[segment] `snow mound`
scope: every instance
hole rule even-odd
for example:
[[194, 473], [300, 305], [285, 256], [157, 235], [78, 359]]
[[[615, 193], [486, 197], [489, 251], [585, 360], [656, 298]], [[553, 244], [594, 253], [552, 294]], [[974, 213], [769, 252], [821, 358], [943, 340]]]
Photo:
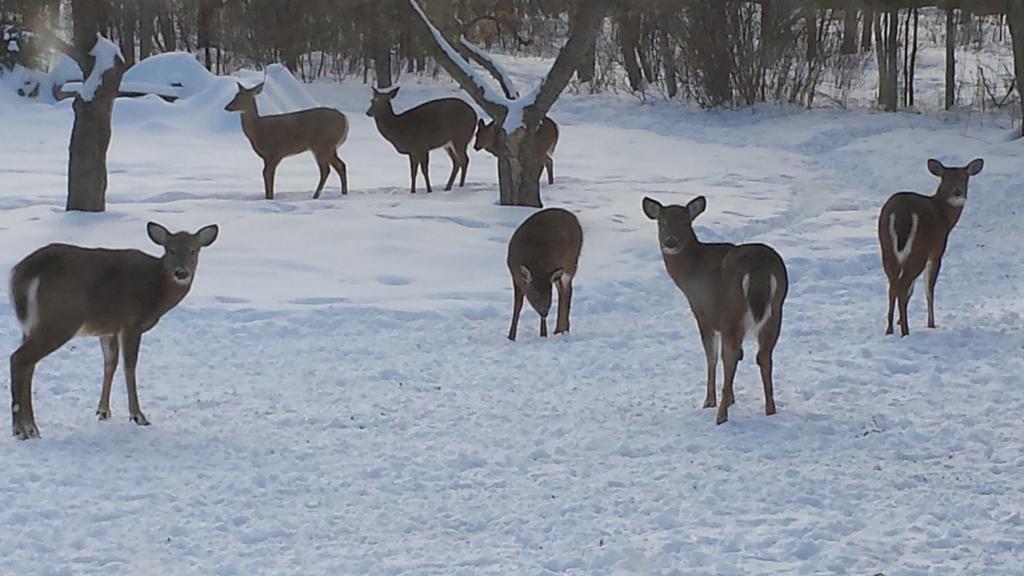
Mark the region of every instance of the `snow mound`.
[[129, 69], [123, 77], [123, 87], [128, 85], [175, 88], [176, 96], [186, 99], [205, 92], [217, 80], [216, 76], [205, 69], [192, 55], [182, 52], [170, 52], [149, 57]]

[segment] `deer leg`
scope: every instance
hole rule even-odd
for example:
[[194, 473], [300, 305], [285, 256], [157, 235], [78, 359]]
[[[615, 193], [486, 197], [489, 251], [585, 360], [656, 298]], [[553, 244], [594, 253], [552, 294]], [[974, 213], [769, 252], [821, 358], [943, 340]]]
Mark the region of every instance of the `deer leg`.
[[728, 407], [734, 403], [734, 397], [733, 384], [738, 363], [742, 355], [739, 342], [735, 339], [730, 337], [723, 338], [722, 354], [724, 369], [724, 382], [721, 402], [718, 407], [716, 420], [716, 424], [722, 424], [728, 420]]
[[445, 146], [445, 150], [450, 158], [452, 163], [452, 170], [444, 190], [449, 192], [452, 188], [461, 164], [458, 157], [453, 149], [449, 146]]
[[769, 320], [769, 324], [763, 327], [761, 332], [758, 336], [759, 348], [756, 360], [759, 366], [764, 390], [765, 402], [765, 415], [772, 415], [776, 413], [776, 407], [774, 402], [773, 379], [773, 352], [781, 327], [781, 318]]
[[544, 163], [548, 176], [548, 185], [554, 185], [553, 166], [553, 159], [549, 156], [545, 156]]
[[558, 316], [556, 322], [555, 334], [569, 331], [570, 321], [570, 311], [572, 295], [573, 291], [571, 282], [564, 282], [560, 279], [556, 284], [558, 291]]
[[930, 328], [935, 328], [934, 309], [934, 290], [941, 264], [941, 258], [929, 259], [926, 269], [926, 286], [927, 306], [928, 322], [927, 326]]
[[141, 426], [149, 426], [149, 422], [141, 410], [137, 394], [136, 369], [141, 339], [141, 332], [134, 330], [124, 330], [120, 336], [124, 359], [124, 371], [128, 397], [130, 420]]
[[520, 315], [523, 304], [524, 295], [517, 283], [513, 282], [514, 286], [514, 301], [512, 321], [508, 336], [508, 340], [515, 341], [517, 333], [517, 328]]
[[274, 183], [277, 165], [278, 165], [279, 161], [264, 160], [263, 176], [265, 187], [265, 198], [271, 201], [274, 197]]
[[315, 192], [314, 191], [313, 199], [319, 199], [325, 184], [330, 174], [330, 165], [327, 159], [317, 154], [316, 159], [320, 175], [320, 179]]
[[330, 162], [337, 173], [341, 181], [341, 192], [343, 196], [348, 194], [347, 165], [337, 156], [336, 152], [333, 152]]
[[470, 159], [466, 149], [468, 142], [460, 148], [458, 152], [458, 155], [460, 159], [461, 171], [459, 185], [460, 187], [464, 187]]
[[415, 195], [416, 189], [416, 183], [419, 161], [416, 156], [410, 155], [409, 158], [410, 163], [411, 185], [410, 193]]
[[885, 332], [886, 335], [890, 335], [894, 332], [893, 327], [893, 320], [894, 312], [897, 296], [897, 286], [896, 288], [897, 281], [890, 278], [888, 292], [888, 301], [887, 324]]
[[704, 325], [699, 325], [702, 342], [706, 357], [707, 376], [706, 379], [706, 395], [702, 408], [708, 408], [717, 406], [716, 376], [720, 345], [719, 337], [713, 329]]
[[432, 188], [430, 183], [429, 174], [429, 150], [421, 157], [420, 162], [420, 167], [421, 171], [426, 183], [427, 192], [430, 193], [432, 192]]
[[900, 286], [897, 293], [897, 301], [899, 313], [899, 320], [901, 336], [906, 336], [909, 334], [908, 317], [907, 310], [909, 301], [913, 291], [915, 279], [908, 281], [904, 280], [900, 282]]
[[106, 420], [110, 418], [111, 414], [109, 406], [109, 401], [113, 378], [118, 364], [119, 346], [118, 336], [109, 336], [101, 337], [100, 341], [104, 359], [104, 368], [101, 397], [99, 403], [96, 413], [99, 420]]
[[540, 337], [547, 337], [547, 323], [546, 316], [540, 316]]
[[[35, 367], [38, 362], [65, 344], [74, 334], [78, 327], [74, 329], [51, 334], [47, 337], [41, 336], [30, 336], [23, 339], [23, 344], [10, 356], [12, 405], [12, 423], [13, 435], [20, 440], [38, 438], [40, 434], [34, 420], [34, 412], [32, 402], [32, 381]], [[40, 331], [37, 326], [36, 333]]]

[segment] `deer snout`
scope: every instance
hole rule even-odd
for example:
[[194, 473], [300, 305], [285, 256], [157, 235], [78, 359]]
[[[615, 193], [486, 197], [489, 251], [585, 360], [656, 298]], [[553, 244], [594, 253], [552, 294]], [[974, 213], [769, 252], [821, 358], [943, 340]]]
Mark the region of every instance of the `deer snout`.
[[669, 236], [664, 239], [663, 244], [662, 251], [667, 254], [675, 254], [680, 251], [678, 239], [676, 236]]
[[186, 268], [182, 267], [177, 267], [173, 272], [174, 280], [180, 284], [184, 284], [188, 282], [191, 278], [191, 274]]

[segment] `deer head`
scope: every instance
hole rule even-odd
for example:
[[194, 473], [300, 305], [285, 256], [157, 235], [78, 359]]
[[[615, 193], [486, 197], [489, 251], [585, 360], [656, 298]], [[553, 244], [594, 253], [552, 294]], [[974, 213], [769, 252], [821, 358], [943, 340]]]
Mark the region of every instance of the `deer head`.
[[980, 173], [984, 166], [984, 160], [979, 158], [974, 160], [964, 167], [945, 167], [940, 161], [933, 159], [928, 160], [927, 165], [929, 172], [941, 179], [936, 193], [936, 197], [945, 201], [953, 207], [961, 207], [966, 203], [969, 178]]
[[706, 197], [700, 196], [690, 201], [686, 206], [673, 205], [664, 206], [654, 199], [647, 197], [643, 198], [643, 211], [647, 217], [658, 222], [659, 230], [659, 241], [663, 255], [670, 255], [679, 254], [698, 241], [692, 227], [692, 221], [706, 209]]
[[264, 86], [263, 82], [251, 88], [245, 88], [241, 83], [237, 83], [238, 90], [234, 98], [229, 102], [225, 108], [226, 111], [232, 112], [236, 111], [244, 113], [257, 113], [257, 107], [255, 98], [262, 92]]
[[163, 226], [154, 222], [148, 222], [147, 231], [151, 240], [158, 245], [164, 247], [164, 254], [161, 260], [166, 273], [177, 285], [189, 285], [194, 277], [198, 261], [198, 255], [201, 248], [210, 246], [217, 238], [219, 231], [218, 225], [207, 225], [194, 234], [186, 232], [171, 233]]
[[372, 87], [372, 96], [370, 106], [366, 113], [370, 117], [374, 117], [385, 114], [393, 114], [392, 101], [399, 91], [399, 87], [395, 87], [392, 91], [382, 91]]

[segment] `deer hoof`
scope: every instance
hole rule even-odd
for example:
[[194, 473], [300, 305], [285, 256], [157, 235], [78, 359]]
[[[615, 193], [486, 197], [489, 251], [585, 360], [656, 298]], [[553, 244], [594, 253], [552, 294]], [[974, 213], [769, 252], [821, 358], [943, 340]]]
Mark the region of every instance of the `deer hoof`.
[[96, 415], [99, 420], [107, 420], [111, 418], [111, 412], [109, 408], [98, 408], [96, 411]]
[[893, 327], [889, 326], [890, 327], [887, 327], [885, 331], [885, 335], [892, 335], [894, 332]]
[[717, 406], [717, 402], [716, 398], [714, 398], [708, 397], [710, 398], [706, 398], [703, 404], [702, 408], [706, 409], [707, 408], [713, 408]]
[[770, 416], [776, 414], [776, 408], [773, 403], [772, 405], [766, 406], [765, 415]]
[[36, 439], [40, 438], [40, 434], [34, 422], [22, 423], [16, 422], [13, 427], [13, 434], [17, 439], [21, 440]]
[[716, 425], [720, 425], [728, 421], [727, 413], [724, 412], [720, 410], [716, 418]]
[[144, 415], [140, 412], [131, 416], [131, 421], [135, 423], [140, 426], [148, 426], [151, 424]]

